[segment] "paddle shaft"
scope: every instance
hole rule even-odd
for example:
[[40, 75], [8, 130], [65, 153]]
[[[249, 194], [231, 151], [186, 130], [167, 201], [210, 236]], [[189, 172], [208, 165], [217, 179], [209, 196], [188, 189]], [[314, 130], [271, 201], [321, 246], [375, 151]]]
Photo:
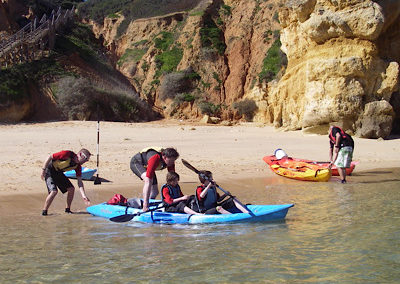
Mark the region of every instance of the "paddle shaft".
[[155, 211], [164, 207], [166, 206], [164, 205], [162, 205], [144, 212], [139, 212], [132, 214], [127, 214], [128, 206], [126, 209], [126, 214], [121, 215], [113, 217], [109, 219], [111, 221], [120, 223], [123, 222], [127, 222], [131, 220], [136, 216], [138, 216], [142, 214]]

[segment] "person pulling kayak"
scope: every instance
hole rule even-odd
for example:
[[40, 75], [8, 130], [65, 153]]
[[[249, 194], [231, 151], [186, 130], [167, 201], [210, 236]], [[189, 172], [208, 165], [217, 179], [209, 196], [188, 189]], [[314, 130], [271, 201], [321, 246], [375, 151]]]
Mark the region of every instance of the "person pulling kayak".
[[330, 126], [329, 130], [330, 150], [329, 149], [330, 167], [335, 164], [338, 169], [339, 174], [341, 179], [341, 183], [346, 183], [346, 168], [350, 168], [354, 149], [354, 142], [351, 136], [345, 132], [338, 126]]

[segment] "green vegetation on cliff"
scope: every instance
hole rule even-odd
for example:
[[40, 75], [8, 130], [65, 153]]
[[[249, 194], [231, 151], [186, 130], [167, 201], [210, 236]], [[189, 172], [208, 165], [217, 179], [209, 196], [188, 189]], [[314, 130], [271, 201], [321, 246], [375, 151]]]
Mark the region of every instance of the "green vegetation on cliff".
[[287, 60], [285, 54], [280, 50], [281, 44], [281, 43], [278, 37], [267, 52], [266, 56], [263, 61], [262, 71], [259, 74], [259, 78], [260, 82], [263, 81], [269, 82], [276, 78], [277, 75], [283, 66], [286, 66], [287, 62], [286, 63]]
[[201, 40], [203, 48], [204, 47], [211, 47], [217, 51], [219, 55], [223, 55], [225, 51], [226, 47], [225, 43], [223, 40], [223, 33], [222, 31], [217, 25], [211, 17], [210, 15], [207, 15], [204, 20], [204, 25], [200, 30]]
[[[101, 119], [115, 121], [128, 121], [151, 120], [157, 118], [157, 114], [152, 111], [139, 97], [126, 79], [109, 63], [102, 46], [101, 42], [97, 40], [89, 27], [78, 23], [65, 30], [63, 34], [57, 34], [54, 50], [50, 51], [49, 55], [38, 60], [21, 64], [16, 64], [1, 70], [0, 75], [0, 107], [5, 109], [14, 103], [19, 104], [25, 102], [35, 105], [32, 89], [39, 91], [43, 88], [51, 89], [53, 95], [59, 109], [58, 116], [53, 119], [97, 119], [97, 107], [100, 107]], [[36, 115], [33, 109], [30, 114], [36, 117], [41, 115]]]
[[183, 50], [181, 49], [179, 45], [174, 43], [174, 37], [173, 33], [169, 32], [161, 32], [160, 37], [156, 37], [154, 40], [155, 47], [161, 51], [155, 58], [158, 69], [155, 77], [158, 78], [163, 74], [166, 74], [175, 71], [182, 58], [183, 54]]
[[17, 103], [29, 98], [30, 97], [28, 89], [30, 84], [37, 84], [50, 77], [59, 76], [68, 74], [68, 72], [62, 68], [56, 60], [56, 56], [54, 54], [51, 56], [37, 61], [11, 66], [0, 71], [0, 104]]
[[118, 29], [118, 36], [122, 35], [126, 30], [130, 22], [142, 18], [146, 18], [164, 15], [177, 12], [181, 12], [193, 9], [201, 0], [167, 0], [169, 1], [161, 0], [89, 0], [79, 5], [79, 15], [84, 18], [89, 18], [101, 24], [105, 18], [116, 13], [121, 13], [125, 18]]

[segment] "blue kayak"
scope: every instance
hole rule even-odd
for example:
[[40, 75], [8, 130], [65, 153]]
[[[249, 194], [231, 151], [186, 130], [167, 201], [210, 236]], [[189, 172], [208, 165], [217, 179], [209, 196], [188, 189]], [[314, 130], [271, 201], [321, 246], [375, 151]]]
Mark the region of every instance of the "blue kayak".
[[[92, 169], [84, 167], [82, 167], [82, 179], [85, 180], [91, 180], [91, 179], [96, 172], [97, 171], [96, 169]], [[76, 178], [76, 174], [75, 170], [72, 170], [64, 172], [65, 176], [69, 178]]]
[[[215, 223], [244, 222], [259, 222], [283, 220], [285, 218], [288, 211], [295, 204], [284, 204], [280, 205], [247, 205], [248, 208], [253, 214], [245, 213], [239, 213], [211, 215], [195, 215], [180, 213], [163, 212], [160, 210], [147, 212], [133, 217], [132, 221], [148, 223], [173, 224], [192, 224]], [[87, 211], [92, 215], [109, 219], [115, 217], [126, 214], [135, 214], [142, 211], [139, 209], [117, 205], [111, 205], [104, 203], [93, 205], [94, 206], [87, 207]]]

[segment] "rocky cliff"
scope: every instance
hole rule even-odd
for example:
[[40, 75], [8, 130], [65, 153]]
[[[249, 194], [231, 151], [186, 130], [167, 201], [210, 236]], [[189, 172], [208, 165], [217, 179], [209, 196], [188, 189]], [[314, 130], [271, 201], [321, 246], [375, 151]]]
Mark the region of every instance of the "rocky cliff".
[[[127, 32], [117, 37], [117, 30], [124, 17], [106, 18], [103, 25], [93, 24], [95, 33], [103, 38], [115, 56], [116, 65], [147, 101], [163, 110], [164, 114], [191, 118], [200, 116], [203, 110], [201, 103], [206, 102], [217, 109], [223, 119], [241, 118], [233, 107], [234, 103], [247, 98], [256, 102], [257, 110], [252, 119], [289, 130], [326, 131], [329, 123], [336, 123], [360, 137], [386, 137], [391, 133], [394, 121], [398, 121], [399, 101], [398, 94], [400, 44], [399, 27], [400, 2], [391, 0], [375, 2], [369, 1], [292, 0], [279, 2], [273, 1], [203, 1], [193, 10], [155, 18], [136, 20], [130, 23]], [[188, 70], [198, 75], [197, 80], [186, 88], [167, 86], [172, 82], [179, 84], [175, 76], [157, 73], [161, 65], [157, 58], [161, 51], [155, 47], [154, 39], [160, 36], [161, 32], [172, 32], [176, 46], [182, 49], [182, 57], [174, 72]], [[281, 50], [287, 55], [288, 67], [280, 80], [268, 83], [259, 79], [268, 50], [274, 42], [273, 34], [280, 30]], [[222, 53], [204, 42], [204, 29], [211, 25], [221, 32], [220, 38], [224, 47]], [[178, 101], [176, 95], [180, 92], [193, 94], [194, 100]], [[141, 57], [126, 55], [142, 49]], [[279, 11], [279, 21], [275, 18]]]
[[[182, 5], [190, 4], [190, 9], [178, 9], [166, 15], [154, 17], [141, 17], [129, 20], [122, 11], [108, 14], [100, 23], [84, 17], [83, 21], [90, 23], [97, 38], [101, 38], [115, 67], [126, 77], [145, 101], [164, 116], [198, 120], [205, 113], [229, 120], [245, 119], [270, 124], [283, 129], [325, 133], [330, 123], [340, 124], [349, 132], [358, 136], [371, 138], [386, 137], [391, 133], [400, 131], [399, 65], [400, 59], [400, 1], [392, 0], [371, 1], [367, 0], [264, 0], [198, 0], [178, 2]], [[0, 16], [10, 10], [8, 0], [0, 8]], [[11, 24], [1, 16], [0, 25], [6, 26]]]
[[282, 48], [288, 58], [288, 65], [285, 75], [267, 96], [268, 106], [264, 117], [276, 126], [288, 129], [307, 129], [311, 131], [335, 121], [358, 136], [371, 138], [386, 137], [390, 134], [396, 115], [394, 110], [399, 108], [398, 101], [399, 66], [400, 22], [400, 1], [362, 1], [295, 0], [286, 2], [280, 13], [282, 28], [281, 34]]
[[[103, 25], [92, 22], [94, 33], [103, 38], [110, 51], [115, 55], [116, 66], [132, 83], [141, 95], [150, 103], [162, 110], [166, 116], [176, 116], [186, 118], [198, 117], [208, 110], [224, 119], [240, 118], [232, 107], [233, 103], [239, 101], [255, 88], [266, 83], [260, 82], [259, 77], [267, 51], [279, 35], [279, 23], [277, 17], [278, 6], [275, 1], [229, 1], [201, 0], [195, 9], [185, 12], [177, 12], [165, 16], [136, 20], [130, 23], [126, 32], [122, 36], [117, 35], [118, 28], [125, 18], [121, 15], [106, 18]], [[173, 34], [169, 50], [177, 49], [181, 51], [181, 59], [175, 69], [165, 72], [159, 58], [167, 53], [157, 46], [157, 39], [162, 42], [169, 34]], [[188, 82], [178, 76], [184, 71], [195, 79]], [[181, 99], [186, 93], [186, 99]]]

